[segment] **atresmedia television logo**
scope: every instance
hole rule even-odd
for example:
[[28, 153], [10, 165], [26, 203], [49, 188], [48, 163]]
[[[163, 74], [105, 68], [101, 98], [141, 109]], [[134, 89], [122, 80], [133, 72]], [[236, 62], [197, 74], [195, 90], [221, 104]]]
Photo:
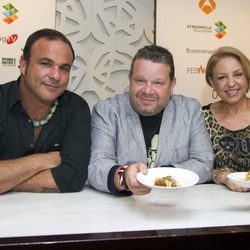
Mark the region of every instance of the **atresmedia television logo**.
[[15, 21], [18, 17], [16, 14], [18, 11], [11, 3], [8, 3], [2, 6], [4, 9], [4, 13], [3, 11], [4, 18], [2, 19], [5, 23], [10, 24]]

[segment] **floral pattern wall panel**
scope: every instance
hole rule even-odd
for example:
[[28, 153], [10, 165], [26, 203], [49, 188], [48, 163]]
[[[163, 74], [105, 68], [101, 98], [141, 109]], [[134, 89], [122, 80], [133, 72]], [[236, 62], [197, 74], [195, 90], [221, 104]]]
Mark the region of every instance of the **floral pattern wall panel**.
[[125, 91], [129, 88], [128, 75], [132, 58], [138, 49], [145, 45], [153, 43], [154, 37], [154, 0], [57, 0], [56, 13], [56, 29], [64, 33], [71, 41], [76, 54], [76, 58], [72, 70], [70, 83], [68, 89], [78, 94], [87, 100], [91, 108], [98, 100], [106, 98]]

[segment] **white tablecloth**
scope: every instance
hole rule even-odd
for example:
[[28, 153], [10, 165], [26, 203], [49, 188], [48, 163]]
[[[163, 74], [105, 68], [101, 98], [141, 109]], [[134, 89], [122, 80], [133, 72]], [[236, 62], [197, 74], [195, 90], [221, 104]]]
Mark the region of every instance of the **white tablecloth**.
[[250, 193], [238, 193], [230, 191], [224, 186], [212, 184], [204, 184], [176, 191], [154, 192], [145, 196], [116, 197], [112, 195], [99, 192], [88, 187], [85, 187], [82, 192], [61, 194], [55, 193], [38, 193], [12, 192], [0, 195], [0, 237], [33, 236], [44, 235], [74, 234], [108, 232], [168, 229], [208, 227], [235, 225], [246, 225], [250, 224]]

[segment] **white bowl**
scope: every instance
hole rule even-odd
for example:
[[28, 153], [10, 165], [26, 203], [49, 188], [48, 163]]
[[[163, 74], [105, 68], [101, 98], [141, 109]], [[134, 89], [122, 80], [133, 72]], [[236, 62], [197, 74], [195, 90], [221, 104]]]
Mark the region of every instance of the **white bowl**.
[[[156, 168], [148, 169], [147, 175], [142, 174], [144, 173], [139, 172], [136, 177], [139, 182], [144, 185], [152, 189], [163, 190], [173, 190], [180, 189], [192, 186], [199, 182], [199, 176], [195, 173], [192, 171], [184, 169], [178, 168], [162, 167], [158, 167], [160, 168]], [[165, 176], [171, 176], [178, 182], [179, 186], [175, 187], [170, 187], [158, 186], [154, 185], [155, 179], [155, 178], [160, 177], [160, 178]]]
[[244, 180], [247, 173], [248, 172], [233, 172], [235, 173], [231, 173], [226, 176], [234, 183], [242, 187], [250, 188], [250, 181], [248, 181]]

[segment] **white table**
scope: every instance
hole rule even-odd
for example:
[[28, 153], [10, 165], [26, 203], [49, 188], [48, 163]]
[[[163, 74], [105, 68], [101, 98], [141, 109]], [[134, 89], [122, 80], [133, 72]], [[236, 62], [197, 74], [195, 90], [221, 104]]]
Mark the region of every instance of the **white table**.
[[96, 191], [86, 186], [83, 191], [76, 193], [57, 194], [49, 193], [24, 193], [12, 192], [0, 195], [0, 243], [2, 238], [11, 237], [46, 235], [85, 234], [108, 232], [138, 231], [151, 230], [211, 227], [241, 225], [250, 225], [250, 193], [238, 193], [230, 191], [224, 186], [212, 184], [204, 184], [181, 190], [177, 192], [154, 193], [144, 196], [132, 197], [116, 197], [112, 195]]

